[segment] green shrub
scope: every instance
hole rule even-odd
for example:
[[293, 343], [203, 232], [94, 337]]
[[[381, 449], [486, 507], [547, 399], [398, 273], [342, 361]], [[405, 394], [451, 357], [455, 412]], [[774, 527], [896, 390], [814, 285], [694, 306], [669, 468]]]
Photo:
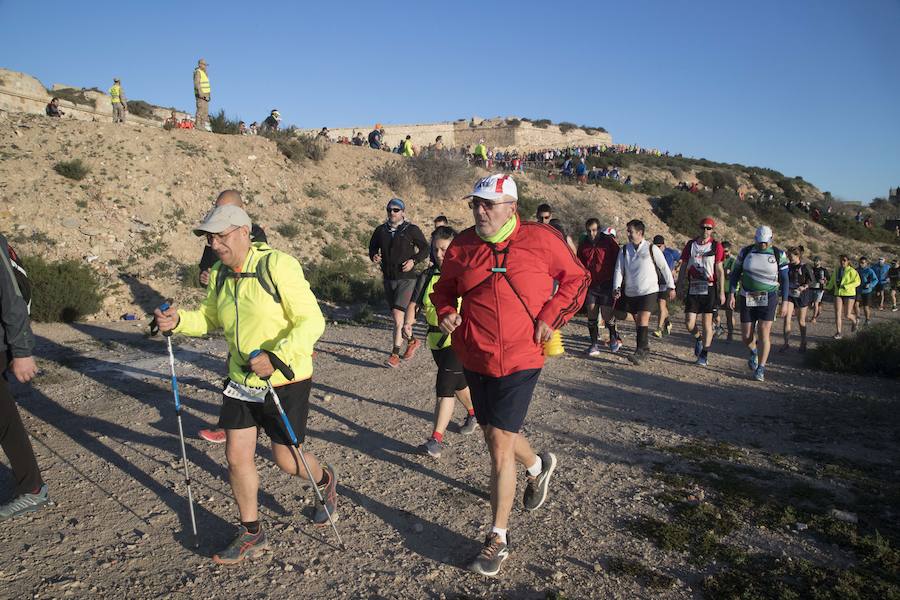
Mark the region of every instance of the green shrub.
[[311, 198], [328, 197], [328, 192], [323, 188], [319, 186], [313, 182], [309, 182], [304, 187], [304, 192], [307, 197]]
[[301, 228], [297, 224], [288, 222], [277, 225], [274, 230], [284, 237], [290, 239], [297, 237], [301, 232]]
[[319, 140], [315, 137], [305, 134], [299, 134], [293, 129], [261, 132], [261, 135], [275, 142], [278, 150], [291, 161], [298, 163], [308, 159], [318, 163], [327, 157], [328, 147], [327, 142]]
[[579, 127], [573, 123], [564, 121], [558, 124], [559, 129], [561, 133], [565, 134]]
[[445, 198], [463, 194], [462, 190], [468, 190], [475, 177], [475, 171], [465, 160], [431, 155], [423, 155], [410, 158], [407, 162], [408, 166], [414, 176], [432, 198]]
[[876, 375], [895, 378], [900, 377], [900, 321], [890, 320], [873, 325], [861, 330], [855, 335], [845, 339], [824, 341], [806, 354], [806, 361], [809, 366], [823, 370], [868, 375]]
[[[780, 233], [783, 238], [784, 233], [791, 229], [795, 216], [781, 205], [782, 204], [757, 204], [753, 208], [757, 218], [758, 224], [763, 223], [770, 226], [773, 230]], [[779, 236], [776, 232], [776, 241]]]
[[94, 271], [85, 265], [73, 260], [57, 262], [48, 262], [37, 256], [23, 257], [23, 262], [32, 286], [31, 319], [41, 322], [71, 322], [96, 312], [101, 308], [100, 284]]
[[521, 218], [525, 220], [532, 220], [536, 212], [538, 206], [547, 201], [543, 198], [532, 196], [529, 192], [526, 180], [518, 180], [517, 185], [518, 197], [517, 210]]
[[331, 243], [321, 248], [320, 252], [325, 259], [332, 261], [341, 261], [347, 259], [349, 256], [349, 251], [342, 245], [335, 243]]
[[199, 277], [200, 269], [197, 263], [180, 265], [177, 269], [178, 280], [188, 287], [195, 287], [199, 288], [204, 287], [199, 284]]
[[775, 182], [784, 193], [784, 196], [790, 200], [795, 201], [803, 199], [803, 195], [797, 190], [793, 182], [788, 179], [784, 178]]
[[398, 194], [401, 194], [409, 188], [412, 182], [412, 175], [405, 161], [392, 161], [375, 168], [372, 173], [374, 179], [386, 185], [389, 189]]
[[220, 109], [216, 114], [209, 116], [209, 122], [213, 133], [222, 134], [228, 134], [235, 135], [240, 133], [239, 126], [240, 119], [233, 119], [226, 116], [224, 109]]
[[93, 92], [104, 93], [99, 89], [94, 87], [92, 88], [83, 88], [79, 89], [73, 88], [66, 88], [54, 90], [47, 90], [51, 97], [57, 97], [63, 100], [71, 102], [74, 104], [86, 105], [91, 107], [95, 106], [95, 101], [87, 96], [85, 92]]
[[697, 195], [682, 191], [677, 191], [659, 199], [654, 209], [658, 217], [668, 224], [670, 228], [682, 234], [691, 236], [696, 234], [699, 221], [708, 215], [709, 211]]
[[544, 129], [548, 128], [551, 123], [550, 119], [539, 119], [533, 121], [533, 127]]
[[673, 187], [664, 182], [652, 180], [645, 181], [641, 181], [634, 187], [635, 191], [652, 196], [662, 196], [673, 192]]
[[137, 117], [152, 120], [161, 121], [160, 117], [155, 114], [153, 105], [141, 100], [129, 100], [127, 103], [128, 113]]
[[345, 304], [363, 303], [371, 305], [376, 305], [383, 301], [383, 288], [381, 282], [369, 273], [367, 263], [357, 255], [338, 261], [325, 260], [316, 264], [311, 264], [305, 267], [306, 277], [316, 297], [321, 300]]
[[81, 159], [75, 159], [68, 161], [62, 161], [55, 164], [53, 168], [59, 174], [67, 178], [78, 181], [84, 179], [90, 171], [90, 168], [81, 161]]
[[507, 125], [513, 128], [519, 127], [521, 124], [521, 120], [519, 119], [514, 118], [510, 119], [506, 119], [506, 121], [505, 121]]
[[857, 223], [855, 219], [847, 216], [835, 214], [822, 214], [821, 224], [831, 231], [837, 234], [857, 241], [871, 243], [898, 244], [898, 240], [894, 234], [881, 227], [875, 226], [871, 229], [866, 228], [863, 224]]
[[697, 179], [705, 185], [713, 189], [727, 187], [733, 190], [738, 189], [738, 184], [735, 175], [731, 171], [716, 170], [712, 171], [702, 171], [697, 174]]

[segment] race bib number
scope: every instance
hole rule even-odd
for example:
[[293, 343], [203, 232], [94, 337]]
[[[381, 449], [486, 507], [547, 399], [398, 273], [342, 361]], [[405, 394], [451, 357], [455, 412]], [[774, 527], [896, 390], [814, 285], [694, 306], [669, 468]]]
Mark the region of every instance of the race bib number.
[[764, 307], [768, 306], [768, 292], [762, 291], [758, 292], [748, 292], [745, 298], [745, 303], [747, 307]]
[[689, 287], [689, 295], [700, 295], [704, 296], [708, 295], [709, 291], [709, 285], [707, 281], [703, 280], [695, 280], [690, 282]]
[[245, 402], [260, 403], [264, 403], [268, 390], [267, 388], [256, 388], [242, 385], [230, 380], [223, 393], [227, 396]]

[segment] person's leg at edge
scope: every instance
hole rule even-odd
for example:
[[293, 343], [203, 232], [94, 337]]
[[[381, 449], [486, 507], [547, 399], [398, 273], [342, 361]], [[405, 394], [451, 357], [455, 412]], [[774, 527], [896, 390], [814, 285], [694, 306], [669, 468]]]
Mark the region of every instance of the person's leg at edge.
[[618, 334], [616, 330], [616, 320], [614, 316], [614, 309], [610, 306], [600, 306], [600, 312], [601, 316], [609, 333], [609, 343], [611, 344], [618, 339]]
[[756, 352], [757, 348], [754, 326], [755, 322], [742, 322], [741, 325], [743, 342], [751, 352]]
[[468, 387], [455, 391], [455, 395], [457, 399], [463, 406], [466, 410], [468, 415], [474, 415], [474, 410], [470, 391]]
[[845, 301], [847, 308], [847, 314], [846, 318], [854, 325], [854, 328], [858, 323], [858, 316], [856, 313], [856, 301], [854, 297], [846, 297]]
[[783, 317], [783, 349], [789, 349], [789, 341], [792, 330], [793, 307], [794, 307], [792, 302], [788, 302]]
[[808, 307], [802, 307], [798, 309], [798, 325], [800, 333], [800, 351], [803, 352], [806, 350], [807, 326], [807, 321]]
[[255, 464], [255, 453], [257, 441], [257, 430], [255, 426], [241, 429], [226, 429], [226, 458], [228, 466], [229, 481], [238, 507], [241, 522], [250, 523], [258, 521], [258, 497], [259, 479]]
[[842, 334], [842, 326], [843, 310], [844, 310], [842, 297], [836, 295], [834, 298], [835, 324], [836, 322], [836, 335], [839, 336]]
[[392, 306], [392, 314], [394, 327], [393, 328], [393, 336], [392, 340], [393, 344], [391, 354], [399, 354], [403, 339], [403, 326], [405, 318], [405, 311]]
[[0, 445], [8, 458], [16, 485], [13, 498], [26, 493], [38, 493], [44, 484], [36, 458], [28, 435], [6, 381], [0, 378]]
[[649, 331], [650, 311], [639, 311], [634, 316], [637, 333], [637, 349], [642, 351], [642, 353], [649, 353]]
[[702, 313], [703, 325], [703, 329], [702, 333], [703, 337], [703, 348], [705, 352], [710, 348], [714, 338], [714, 326], [713, 321], [714, 313]]
[[686, 312], [685, 315], [685, 326], [688, 333], [695, 339], [699, 337], [697, 329], [696, 317], [697, 317], [696, 313]]
[[765, 321], [761, 320], [757, 322], [757, 341], [759, 352], [759, 365], [764, 366], [766, 365], [771, 346], [770, 335], [773, 321]]
[[514, 500], [516, 487], [516, 461], [528, 468], [537, 462], [537, 457], [526, 440], [520, 434], [507, 431], [488, 425], [484, 430], [484, 435], [487, 442], [491, 456], [491, 503], [494, 528], [506, 530], [508, 526], [508, 521]]
[[436, 401], [433, 423], [433, 432], [432, 437], [441, 442], [452, 417], [455, 401], [454, 397], [439, 397]]
[[[281, 470], [290, 475], [299, 477], [305, 480], [309, 477], [303, 465], [296, 448], [292, 446], [273, 442], [272, 445], [272, 451], [274, 460]], [[318, 460], [311, 452], [304, 451], [304, 457], [314, 479], [314, 483], [321, 483], [323, 478], [323, 471]], [[300, 450], [304, 449], [301, 443]]]
[[598, 319], [599, 313], [599, 307], [595, 302], [590, 304], [586, 305], [586, 313], [591, 346], [592, 346], [598, 343], [599, 333], [599, 323]]
[[664, 331], [665, 325], [669, 319], [669, 313], [666, 299], [661, 297], [658, 301], [659, 310], [658, 327], [657, 329], [661, 332]]

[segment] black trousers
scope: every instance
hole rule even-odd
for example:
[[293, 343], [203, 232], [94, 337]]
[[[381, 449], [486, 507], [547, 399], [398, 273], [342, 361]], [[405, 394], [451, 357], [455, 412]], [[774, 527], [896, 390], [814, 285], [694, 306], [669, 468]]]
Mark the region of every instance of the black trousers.
[[[34, 492], [40, 488], [43, 484], [40, 472], [29, 437], [25, 429], [6, 380], [0, 376], [0, 445], [8, 458], [13, 472], [16, 483], [14, 496]], [[0, 364], [5, 370], [6, 362], [5, 357], [0, 360]]]

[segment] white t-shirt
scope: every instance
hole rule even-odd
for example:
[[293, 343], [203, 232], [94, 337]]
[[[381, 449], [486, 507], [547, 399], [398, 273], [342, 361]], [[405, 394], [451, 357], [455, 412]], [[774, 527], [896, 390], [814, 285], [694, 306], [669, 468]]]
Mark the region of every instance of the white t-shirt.
[[660, 273], [665, 281], [665, 289], [675, 289], [675, 283], [672, 274], [661, 251], [645, 239], [635, 248], [634, 244], [629, 243], [622, 247], [618, 255], [616, 267], [613, 278], [613, 290], [622, 287], [623, 278], [625, 283], [623, 292], [625, 296], [635, 297], [658, 293], [663, 286], [659, 281]]

